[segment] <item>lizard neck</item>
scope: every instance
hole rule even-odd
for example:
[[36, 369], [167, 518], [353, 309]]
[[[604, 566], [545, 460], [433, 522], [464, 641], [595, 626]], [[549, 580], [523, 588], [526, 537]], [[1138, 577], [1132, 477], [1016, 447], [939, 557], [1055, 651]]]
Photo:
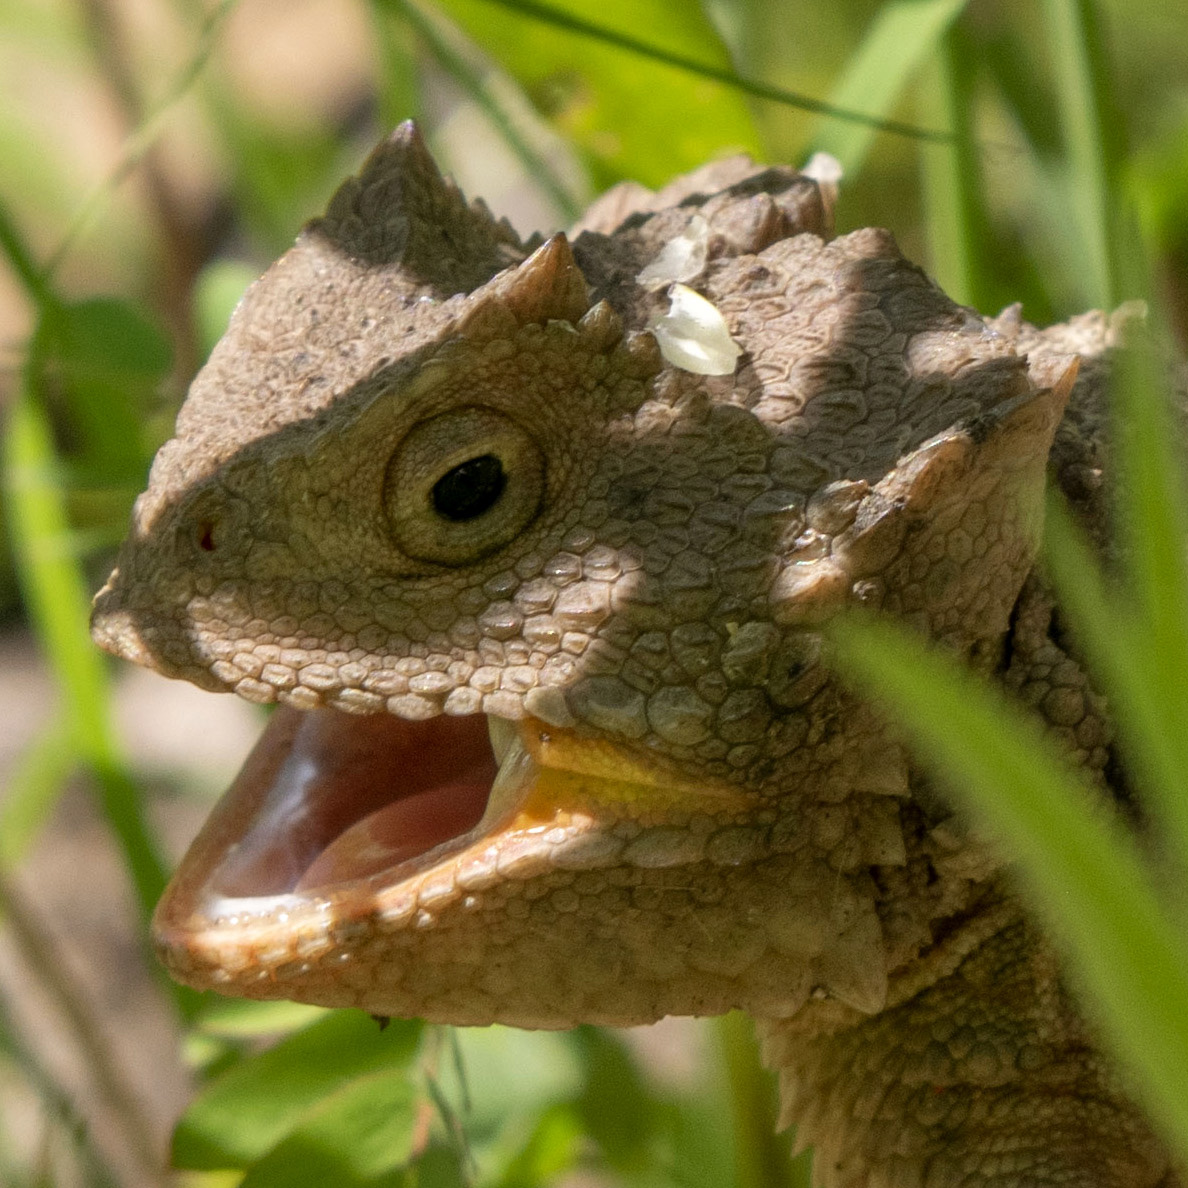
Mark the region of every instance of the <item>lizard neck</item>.
[[994, 889], [961, 927], [890, 982], [888, 1008], [870, 1017], [831, 1001], [815, 1001], [793, 1019], [757, 1021], [765, 1061], [779, 1076], [782, 1124], [797, 1122], [797, 1149], [814, 1146], [815, 1179], [824, 1188], [1004, 1188], [1017, 1185], [1098, 1188], [1172, 1188], [1182, 1184], [1162, 1147], [1105, 1067], [1061, 981], [1054, 955], [1013, 903]]

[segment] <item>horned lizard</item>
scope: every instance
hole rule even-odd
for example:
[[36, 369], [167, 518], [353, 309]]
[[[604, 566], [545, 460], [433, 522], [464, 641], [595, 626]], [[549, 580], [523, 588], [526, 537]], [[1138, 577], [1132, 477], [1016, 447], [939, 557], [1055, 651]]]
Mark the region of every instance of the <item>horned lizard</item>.
[[[107, 650], [201, 686], [280, 706], [244, 769], [188, 853], [156, 915], [157, 944], [170, 971], [193, 986], [458, 1023], [557, 1028], [583, 1022], [623, 1025], [744, 1008], [755, 1016], [782, 1098], [825, 1188], [1047, 1185], [1117, 1188], [1182, 1182], [1089, 1038], [1051, 951], [1014, 896], [997, 857], [973, 839], [880, 718], [829, 674], [821, 629], [839, 609], [855, 602], [901, 616], [998, 677], [1036, 710], [1105, 790], [1113, 740], [1106, 707], [1054, 626], [1052, 598], [1032, 570], [1046, 469], [1092, 523], [1102, 521], [1103, 381], [1115, 327], [1098, 313], [1040, 332], [1011, 310], [992, 320], [953, 303], [877, 229], [834, 237], [822, 186], [797, 172], [734, 159], [703, 167], [658, 192], [621, 186], [596, 203], [569, 235], [526, 241], [443, 178], [411, 124], [385, 141], [242, 301], [157, 457], [116, 570], [95, 601], [94, 636]], [[726, 374], [696, 374], [658, 349], [668, 298], [648, 268], [682, 235], [699, 240], [681, 278], [716, 309], [741, 354]]]

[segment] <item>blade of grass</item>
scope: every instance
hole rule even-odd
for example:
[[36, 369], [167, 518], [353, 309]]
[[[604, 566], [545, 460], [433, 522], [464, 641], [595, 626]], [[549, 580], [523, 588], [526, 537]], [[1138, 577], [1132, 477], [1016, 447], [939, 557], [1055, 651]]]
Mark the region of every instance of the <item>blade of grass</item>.
[[566, 187], [549, 162], [521, 131], [479, 70], [451, 45], [448, 35], [438, 24], [415, 5], [404, 0], [373, 0], [376, 6], [397, 15], [413, 29], [440, 66], [476, 104], [493, 125], [528, 173], [547, 195], [567, 223], [574, 222], [581, 210], [581, 203]]
[[146, 921], [165, 884], [164, 869], [143, 817], [135, 785], [128, 776], [115, 744], [108, 714], [110, 695], [104, 662], [88, 638], [89, 596], [81, 568], [61, 543], [69, 534], [62, 492], [54, 478], [56, 463], [49, 425], [26, 385], [11, 409], [0, 457], [11, 533], [29, 612], [65, 700], [65, 711], [76, 747], [99, 783], [104, 810], [119, 841]]
[[1117, 182], [1123, 132], [1109, 86], [1104, 47], [1093, 0], [1042, 0], [1041, 5], [1049, 47], [1068, 168], [1066, 198], [1081, 229], [1084, 265], [1093, 271], [1095, 286], [1094, 303], [1110, 308], [1121, 299], [1118, 262], [1114, 252], [1118, 239], [1115, 223], [1119, 202]]
[[[868, 114], [866, 120], [823, 126], [814, 134], [813, 149], [829, 152], [840, 160], [848, 175], [858, 173], [873, 139], [873, 132], [891, 122], [888, 117], [915, 71], [935, 50], [937, 43], [964, 8], [967, 0], [896, 0], [883, 4], [857, 51], [853, 54], [831, 96], [830, 105], [835, 111], [860, 111]], [[946, 133], [942, 142], [937, 137], [917, 138], [952, 144], [960, 133]]]
[[919, 153], [923, 184], [924, 223], [928, 236], [931, 270], [943, 290], [959, 303], [978, 306], [981, 286], [979, 246], [988, 230], [979, 214], [977, 160], [962, 141], [971, 140], [972, 99], [952, 33], [939, 37], [934, 55], [921, 67], [916, 96], [917, 106], [924, 121], [955, 129], [959, 140], [952, 146], [921, 145]]
[[1188, 1157], [1188, 958], [1183, 933], [1165, 909], [1131, 838], [1092, 804], [1091, 797], [1043, 740], [1037, 723], [998, 692], [961, 669], [953, 659], [922, 649], [920, 640], [893, 624], [847, 618], [833, 632], [838, 665], [847, 680], [893, 715], [928, 766], [937, 772], [1016, 861], [1032, 906], [1067, 949], [1091, 1013], [1096, 1016], [1158, 1124], [1183, 1157]]
[[1184, 544], [1188, 537], [1188, 509], [1183, 482], [1183, 453], [1169, 398], [1164, 360], [1172, 357], [1169, 349], [1160, 358], [1150, 342], [1139, 342], [1117, 357], [1116, 378], [1111, 391], [1119, 473], [1117, 503], [1120, 537], [1128, 547], [1127, 578], [1136, 607], [1151, 638], [1154, 656], [1159, 662], [1159, 678], [1166, 692], [1188, 693], [1188, 562]]
[[66, 724], [59, 719], [45, 729], [24, 752], [9, 779], [0, 809], [0, 870], [13, 869], [34, 841], [47, 821], [79, 759], [72, 733]]
[[1135, 611], [1131, 601], [1106, 588], [1099, 568], [1062, 501], [1054, 497], [1049, 500], [1043, 555], [1061, 604], [1092, 667], [1108, 688], [1129, 771], [1153, 800], [1152, 810], [1163, 827], [1159, 831], [1180, 882], [1188, 871], [1188, 797], [1185, 793], [1185, 774], [1188, 770], [1188, 732], [1184, 728], [1184, 711], [1188, 703], [1188, 671], [1173, 641], [1163, 641]]
[[5, 204], [0, 199], [0, 252], [7, 261], [13, 273], [23, 286], [32, 302], [40, 308], [49, 301], [50, 295], [48, 286], [44, 276], [25, 244], [22, 237]]
[[[59, 476], [61, 470], [48, 420], [37, 396], [42, 362], [33, 336], [0, 447], [0, 484], [3, 488], [10, 535], [29, 614], [65, 702], [66, 719], [75, 748], [99, 784], [104, 811], [122, 849], [145, 924], [165, 884], [164, 868], [143, 816], [137, 790], [120, 757], [108, 717], [109, 695], [106, 669], [89, 636], [89, 597], [82, 569], [63, 542], [69, 540], [69, 523]], [[0, 248], [44, 316], [62, 306], [13, 221], [0, 211]], [[186, 992], [177, 995], [179, 1003], [193, 1002], [193, 996]]]
[[739, 75], [735, 71], [705, 63], [575, 15], [535, 0], [488, 0], [488, 2], [533, 20], [610, 45], [623, 50], [723, 84], [753, 97], [782, 104], [838, 120], [914, 139], [949, 144], [954, 137], [948, 131], [924, 128], [905, 122], [848, 109], [754, 79]]

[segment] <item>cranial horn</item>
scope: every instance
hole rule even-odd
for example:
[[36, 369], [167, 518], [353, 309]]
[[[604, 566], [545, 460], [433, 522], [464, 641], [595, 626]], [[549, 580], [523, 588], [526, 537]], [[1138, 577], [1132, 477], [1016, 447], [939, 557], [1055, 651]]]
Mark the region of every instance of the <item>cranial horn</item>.
[[590, 300], [586, 281], [564, 233], [556, 233], [527, 259], [495, 282], [495, 293], [522, 323], [546, 322], [550, 320], [561, 320], [576, 324], [589, 308]]
[[521, 242], [506, 222], [497, 222], [483, 203], [469, 204], [455, 183], [442, 175], [414, 122], [406, 121], [372, 151], [357, 175], [344, 182], [332, 197], [324, 216], [310, 224], [307, 233], [320, 235], [340, 251], [365, 265], [398, 266], [407, 285], [439, 297], [474, 290], [523, 252]]

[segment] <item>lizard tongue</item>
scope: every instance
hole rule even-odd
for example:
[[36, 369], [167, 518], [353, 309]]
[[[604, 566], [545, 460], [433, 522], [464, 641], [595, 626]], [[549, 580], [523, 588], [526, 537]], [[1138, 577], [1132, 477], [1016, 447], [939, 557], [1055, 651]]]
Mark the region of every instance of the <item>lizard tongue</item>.
[[275, 713], [227, 795], [242, 827], [213, 873], [207, 888], [212, 895], [231, 898], [270, 896], [366, 877], [417, 856], [475, 826], [483, 815], [496, 769], [484, 717], [437, 717], [420, 723], [382, 715], [359, 717], [332, 710], [298, 711], [282, 706]]

